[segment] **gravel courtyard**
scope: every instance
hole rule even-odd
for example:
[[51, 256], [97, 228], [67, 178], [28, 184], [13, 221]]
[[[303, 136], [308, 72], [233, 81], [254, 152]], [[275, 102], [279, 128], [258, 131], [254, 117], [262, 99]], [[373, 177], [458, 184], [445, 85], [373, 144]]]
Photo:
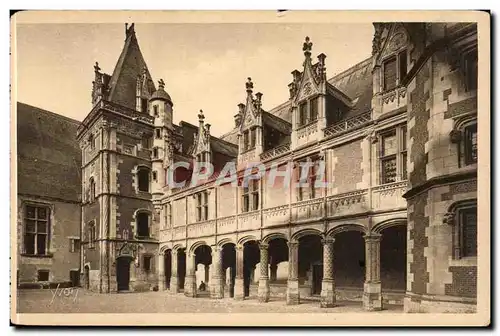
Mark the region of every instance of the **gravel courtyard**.
[[[260, 303], [255, 299], [251, 298], [239, 302], [232, 299], [213, 300], [207, 297], [189, 298], [181, 294], [172, 295], [167, 292], [155, 292], [98, 294], [81, 289], [72, 291], [48, 290], [18, 290], [17, 312], [22, 313], [192, 313], [261, 313], [265, 312], [274, 313], [315, 313], [332, 313], [363, 312], [361, 302], [339, 301], [337, 307], [324, 309], [319, 307], [319, 302], [305, 299], [298, 306], [287, 306], [284, 299], [273, 298], [267, 303]], [[397, 313], [402, 311], [402, 306], [394, 305], [386, 305], [382, 312]]]

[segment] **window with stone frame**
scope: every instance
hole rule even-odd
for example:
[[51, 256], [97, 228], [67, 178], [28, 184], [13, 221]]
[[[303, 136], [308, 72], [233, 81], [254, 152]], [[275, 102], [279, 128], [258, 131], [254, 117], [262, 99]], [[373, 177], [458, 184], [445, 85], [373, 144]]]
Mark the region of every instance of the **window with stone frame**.
[[477, 256], [477, 200], [468, 200], [460, 202], [452, 207], [450, 212], [445, 215], [445, 219], [453, 228], [453, 259], [458, 259]]
[[407, 180], [407, 136], [406, 125], [400, 126], [385, 132], [380, 135], [380, 184], [384, 184]]
[[195, 193], [196, 205], [196, 222], [208, 220], [208, 191], [203, 191], [196, 194]]
[[407, 51], [405, 50], [394, 55], [383, 61], [382, 72], [382, 81], [383, 91], [389, 91], [395, 88], [401, 84], [407, 74]]
[[252, 179], [247, 181], [247, 185], [243, 185], [242, 190], [242, 212], [247, 212], [257, 210], [259, 209], [259, 180]]
[[249, 129], [248, 129], [243, 132], [243, 151], [247, 151], [252, 149], [255, 148], [256, 142], [256, 129], [257, 128], [253, 127]]
[[171, 203], [167, 203], [164, 207], [165, 214], [164, 212], [165, 218], [165, 226], [166, 228], [170, 228], [172, 225], [172, 210]]
[[[319, 196], [318, 189], [316, 186], [316, 182], [318, 178], [320, 173], [319, 168], [321, 162], [319, 156], [312, 156], [299, 161], [297, 167], [297, 183], [299, 184], [297, 188], [297, 200], [300, 201], [309, 199], [313, 199]], [[307, 170], [305, 173], [303, 166], [307, 164]]]
[[150, 149], [151, 147], [151, 137], [147, 136], [143, 136], [141, 140], [141, 145], [143, 149]]
[[152, 173], [152, 177], [153, 181], [155, 181], [156, 183], [157, 179], [157, 171], [153, 171]]
[[156, 159], [157, 159], [159, 155], [159, 151], [158, 147], [154, 147], [153, 150], [153, 158]]
[[148, 99], [146, 98], [141, 98], [141, 112], [143, 113], [147, 113], [148, 111]]
[[161, 137], [162, 129], [160, 128], [156, 128], [155, 131], [155, 138], [157, 139], [161, 139]]
[[48, 206], [27, 204], [24, 208], [25, 213], [24, 216], [24, 253], [28, 255], [39, 256], [45, 256], [49, 254], [50, 232], [50, 209]]
[[92, 249], [95, 248], [96, 236], [96, 229], [95, 222], [93, 221], [88, 224], [88, 248]]
[[70, 238], [69, 241], [69, 252], [73, 253], [81, 251], [80, 250], [80, 239], [76, 238]]
[[159, 117], [159, 109], [158, 105], [153, 105], [154, 118], [155, 116], [156, 118]]
[[139, 167], [137, 171], [138, 190], [142, 192], [149, 192], [150, 190], [150, 169], [146, 167]]
[[95, 181], [93, 177], [91, 177], [89, 181], [89, 202], [92, 203], [96, 200], [96, 186]]
[[462, 70], [464, 77], [465, 91], [472, 91], [477, 89], [478, 81], [478, 55], [477, 46], [465, 52], [462, 57]]
[[320, 100], [318, 95], [308, 100], [301, 102], [298, 107], [298, 127], [304, 126], [317, 120], [319, 112], [319, 102]]
[[88, 138], [88, 141], [90, 146], [90, 150], [94, 150], [95, 148], [95, 139], [93, 135], [94, 134], [90, 134]]
[[142, 267], [144, 272], [148, 273], [152, 272], [153, 268], [153, 256], [148, 254], [143, 256], [143, 263]]
[[477, 164], [478, 154], [478, 147], [477, 121], [464, 127], [464, 139], [463, 143], [464, 153], [464, 159], [465, 165]]
[[139, 238], [149, 238], [150, 236], [150, 220], [151, 214], [148, 212], [144, 211], [140, 211], [136, 213], [136, 236]]

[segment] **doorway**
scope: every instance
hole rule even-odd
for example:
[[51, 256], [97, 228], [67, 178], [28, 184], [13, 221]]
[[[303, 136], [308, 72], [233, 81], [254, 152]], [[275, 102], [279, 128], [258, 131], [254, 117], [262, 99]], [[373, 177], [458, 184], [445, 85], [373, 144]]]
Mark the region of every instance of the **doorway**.
[[117, 259], [116, 266], [117, 286], [117, 290], [120, 291], [128, 291], [129, 289], [130, 275], [130, 258], [124, 257], [120, 257], [118, 258]]
[[78, 270], [70, 270], [70, 276], [71, 286], [74, 287], [79, 287], [79, 274], [80, 274]]

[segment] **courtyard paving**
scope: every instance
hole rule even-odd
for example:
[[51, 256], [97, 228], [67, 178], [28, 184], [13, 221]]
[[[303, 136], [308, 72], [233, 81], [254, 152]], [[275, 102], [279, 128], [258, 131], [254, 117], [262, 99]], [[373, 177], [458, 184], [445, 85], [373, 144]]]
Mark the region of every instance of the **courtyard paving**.
[[[259, 303], [256, 298], [248, 298], [243, 301], [235, 301], [230, 298], [215, 300], [208, 297], [192, 298], [186, 297], [182, 294], [171, 294], [167, 292], [142, 292], [101, 294], [88, 291], [81, 288], [72, 292], [68, 290], [18, 290], [17, 311], [21, 313], [266, 313], [342, 313], [363, 312], [361, 302], [345, 301], [337, 302], [337, 307], [324, 309], [319, 307], [319, 302], [315, 300], [302, 299], [301, 305], [287, 306], [283, 298], [273, 298], [267, 303]], [[391, 313], [402, 312], [402, 306], [396, 305], [386, 305], [382, 312]]]

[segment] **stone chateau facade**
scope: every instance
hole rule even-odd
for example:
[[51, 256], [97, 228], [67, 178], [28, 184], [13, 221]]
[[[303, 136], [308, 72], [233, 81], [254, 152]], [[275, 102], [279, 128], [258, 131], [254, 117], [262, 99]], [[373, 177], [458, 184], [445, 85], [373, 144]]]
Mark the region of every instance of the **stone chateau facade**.
[[[126, 26], [125, 45], [112, 75], [103, 73], [96, 62], [92, 94], [92, 109], [76, 131], [81, 163], [81, 240], [80, 269], [82, 287], [101, 292], [157, 290], [192, 296], [229, 297], [239, 300], [254, 298], [265, 304], [271, 296], [283, 298], [283, 304], [298, 304], [302, 298], [317, 300], [321, 307], [333, 307], [339, 299], [360, 300], [366, 310], [381, 310], [385, 304], [404, 303], [404, 312], [475, 312], [477, 275], [477, 25], [470, 23], [374, 23], [373, 51], [366, 59], [332, 78], [328, 77], [326, 54], [313, 55], [313, 50], [321, 50], [307, 36], [301, 48], [305, 59], [291, 75], [285, 103], [269, 109], [263, 94], [257, 91], [258, 79], [248, 78], [235, 111], [234, 128], [220, 138], [210, 135], [210, 111], [200, 111], [198, 126], [183, 122], [173, 125], [174, 102], [161, 79], [156, 86], [139, 48], [134, 25]], [[173, 188], [166, 183], [167, 169], [175, 162], [190, 162], [190, 168], [175, 169], [175, 180], [192, 180], [194, 162], [211, 162], [215, 168], [215, 176], [193, 187]], [[243, 168], [249, 161], [284, 170], [290, 163], [294, 176], [288, 186], [279, 175], [272, 186], [268, 174], [246, 186], [242, 184]], [[239, 167], [236, 182], [218, 185], [215, 179], [229, 161]], [[310, 161], [309, 186], [297, 186], [300, 165], [303, 161]], [[320, 163], [325, 165], [328, 188], [315, 188]], [[201, 280], [208, 286], [206, 291], [198, 290]]]

